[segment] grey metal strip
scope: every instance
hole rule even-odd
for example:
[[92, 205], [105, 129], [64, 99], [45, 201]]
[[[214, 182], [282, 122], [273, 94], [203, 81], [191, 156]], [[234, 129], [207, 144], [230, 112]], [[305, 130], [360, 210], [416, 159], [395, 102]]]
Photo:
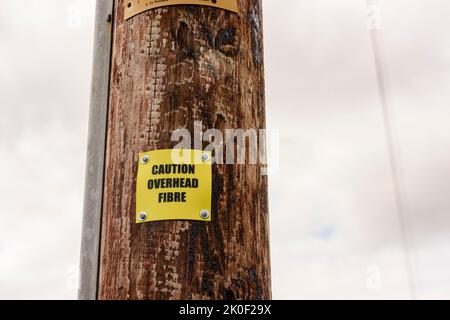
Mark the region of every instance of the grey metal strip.
[[114, 0], [97, 0], [96, 7], [95, 36], [92, 83], [89, 122], [89, 131], [87, 157], [82, 238], [80, 264], [80, 279], [78, 296], [79, 300], [96, 300], [98, 287], [101, 230], [102, 208], [106, 146], [108, 110], [112, 36], [113, 14]]

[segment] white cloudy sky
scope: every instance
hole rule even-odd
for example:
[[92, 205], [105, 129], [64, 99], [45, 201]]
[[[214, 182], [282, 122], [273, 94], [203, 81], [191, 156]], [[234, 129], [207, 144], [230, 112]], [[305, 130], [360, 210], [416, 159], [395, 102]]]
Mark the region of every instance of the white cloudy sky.
[[[267, 92], [267, 110], [270, 128], [280, 130], [280, 171], [270, 177], [271, 236], [274, 298], [409, 298], [407, 276], [393, 189], [370, 35], [367, 25], [367, 0], [283, 0], [264, 0]], [[0, 0], [0, 298], [55, 298], [72, 299], [76, 297], [79, 254], [93, 33], [94, 0]], [[390, 105], [394, 113], [411, 228], [415, 281], [419, 298], [450, 298], [450, 195], [450, 130], [447, 124], [450, 114], [450, 5], [447, 0], [380, 0], [382, 33], [391, 95]]]

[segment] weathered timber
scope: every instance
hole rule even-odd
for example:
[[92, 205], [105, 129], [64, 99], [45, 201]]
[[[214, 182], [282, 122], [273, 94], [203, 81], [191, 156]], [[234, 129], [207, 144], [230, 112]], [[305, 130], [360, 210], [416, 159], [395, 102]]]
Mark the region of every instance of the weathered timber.
[[194, 121], [202, 121], [204, 130], [211, 128], [226, 129], [265, 129], [265, 108], [261, 0], [239, 0], [239, 14], [204, 6], [186, 5], [160, 8], [145, 12], [124, 21], [124, 0], [116, 0], [115, 5], [106, 163], [99, 287], [98, 299], [271, 299], [267, 194], [267, 180], [261, 165], [215, 165], [213, 175], [213, 223], [178, 221], [135, 225], [135, 195], [138, 152], [172, 148], [171, 135], [174, 129], [186, 128], [194, 132]]

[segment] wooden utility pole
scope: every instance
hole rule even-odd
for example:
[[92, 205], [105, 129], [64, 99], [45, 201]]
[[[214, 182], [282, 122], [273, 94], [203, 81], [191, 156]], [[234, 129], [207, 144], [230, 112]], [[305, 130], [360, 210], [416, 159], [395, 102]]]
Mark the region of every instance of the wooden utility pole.
[[[267, 194], [267, 178], [263, 173], [262, 165], [213, 165], [212, 222], [168, 221], [136, 224], [136, 179], [140, 152], [173, 148], [176, 143], [171, 141], [172, 132], [183, 127], [194, 134], [194, 122], [203, 122], [203, 129], [265, 129], [265, 109], [262, 22], [262, 0], [238, 0], [238, 13], [208, 6], [188, 5], [167, 6], [146, 11], [126, 20], [124, 16], [126, 0], [98, 0], [97, 11], [97, 33], [107, 37], [108, 23], [112, 24], [111, 58], [98, 56], [101, 49], [97, 48], [96, 59], [110, 61], [108, 95], [94, 90], [91, 115], [99, 108], [107, 121], [104, 106], [108, 105], [107, 128], [96, 128], [99, 115], [91, 117], [90, 152], [96, 154], [88, 157], [88, 171], [85, 208], [80, 299], [271, 299]], [[106, 145], [96, 136], [94, 131], [106, 132]], [[105, 85], [98, 76], [93, 86]], [[103, 183], [99, 183], [98, 170], [102, 171]], [[98, 67], [97, 72], [105, 71], [103, 67]], [[107, 13], [110, 6], [114, 12]]]

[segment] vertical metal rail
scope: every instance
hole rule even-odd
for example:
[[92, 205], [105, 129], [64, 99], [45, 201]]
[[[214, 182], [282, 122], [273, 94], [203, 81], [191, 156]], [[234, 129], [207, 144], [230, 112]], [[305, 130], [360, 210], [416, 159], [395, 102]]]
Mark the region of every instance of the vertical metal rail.
[[92, 82], [89, 123], [89, 128], [86, 173], [82, 238], [80, 264], [80, 279], [78, 296], [79, 300], [97, 300], [100, 246], [102, 207], [107, 127], [111, 55], [112, 41], [112, 25], [114, 0], [96, 0], [95, 37]]

